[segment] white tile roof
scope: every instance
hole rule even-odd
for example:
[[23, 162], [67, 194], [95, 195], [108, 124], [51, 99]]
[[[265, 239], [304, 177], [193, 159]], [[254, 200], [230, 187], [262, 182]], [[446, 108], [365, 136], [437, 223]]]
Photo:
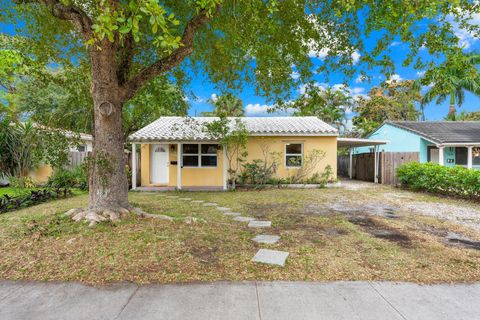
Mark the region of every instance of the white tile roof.
[[[161, 141], [206, 141], [211, 140], [206, 132], [204, 132], [204, 124], [220, 119], [216, 117], [162, 117], [129, 136], [129, 141], [136, 142]], [[251, 136], [314, 136], [339, 135], [336, 129], [316, 117], [242, 117], [241, 120]], [[235, 118], [229, 118], [233, 126]]]

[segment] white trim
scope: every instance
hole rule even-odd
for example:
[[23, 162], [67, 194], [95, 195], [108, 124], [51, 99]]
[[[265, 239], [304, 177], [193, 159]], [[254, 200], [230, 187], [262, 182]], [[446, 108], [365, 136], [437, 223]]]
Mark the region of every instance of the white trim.
[[134, 142], [132, 145], [132, 190], [135, 190], [137, 186], [136, 184], [137, 180], [137, 172], [136, 167], [137, 169], [136, 156], [136, 145]]
[[472, 169], [473, 167], [473, 146], [468, 146], [467, 149], [467, 167], [468, 169]]
[[436, 144], [437, 146], [452, 147], [458, 146], [461, 147], [475, 146], [480, 146], [480, 142], [468, 142], [463, 143], [448, 143]]
[[[284, 165], [286, 169], [296, 169], [301, 168], [304, 164], [304, 146], [303, 142], [285, 142], [284, 145]], [[287, 163], [287, 156], [298, 156], [300, 155], [301, 157], [301, 165], [299, 166], [288, 166]], [[291, 145], [292, 144], [300, 144], [301, 146], [301, 152], [300, 154], [296, 153], [287, 153], [286, 149], [287, 145]]]
[[181, 151], [182, 145], [181, 143], [177, 143], [177, 189], [180, 190], [182, 189], [182, 182], [181, 165]]
[[442, 166], [444, 166], [444, 146], [438, 146], [439, 152], [439, 164]]

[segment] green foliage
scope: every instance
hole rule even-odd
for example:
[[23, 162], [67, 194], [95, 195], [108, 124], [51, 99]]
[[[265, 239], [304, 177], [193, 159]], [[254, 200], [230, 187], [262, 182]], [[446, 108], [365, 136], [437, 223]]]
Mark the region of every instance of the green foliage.
[[306, 183], [307, 179], [311, 178], [315, 174], [318, 167], [320, 163], [326, 156], [326, 152], [322, 150], [318, 149], [313, 149], [306, 154], [302, 160], [303, 163], [301, 165], [298, 169], [294, 169], [292, 174], [288, 178], [290, 182], [294, 184], [301, 183]]
[[[1, 22], [16, 24], [16, 33], [27, 41], [10, 41], [9, 46], [24, 50], [39, 62], [63, 65], [80, 60], [88, 54], [85, 43], [95, 48], [104, 39], [114, 42], [122, 50], [133, 44], [133, 53], [136, 66], [128, 73], [129, 79], [143, 67], [168, 56], [183, 48], [184, 43], [181, 38], [190, 19], [204, 13], [209, 20], [207, 26], [196, 32], [194, 49], [189, 60], [192, 66], [207, 74], [213, 82], [235, 89], [241, 88], [245, 82], [255, 84], [257, 92], [273, 99], [288, 98], [298, 81], [304, 81], [316, 73], [328, 76], [330, 71], [342, 71], [347, 75], [352, 75], [362, 67], [369, 68], [380, 66], [384, 73], [393, 73], [394, 66], [390, 57], [393, 50], [389, 45], [393, 40], [398, 39], [410, 46], [403, 63], [423, 69], [442, 53], [460, 52], [459, 39], [455, 34], [454, 21], [475, 35], [480, 28], [469, 19], [479, 11], [475, 2], [438, 0], [426, 1], [342, 1], [336, 0], [307, 2], [298, 0], [276, 1], [255, 0], [251, 1], [207, 0], [167, 2], [148, 0], [134, 0], [115, 2], [93, 0], [89, 1], [72, 0], [68, 1], [58, 1], [56, 6], [44, 5], [44, 1], [16, 1], [3, 3]], [[92, 21], [86, 37], [74, 28], [76, 24], [60, 16], [61, 9], [83, 13]], [[314, 70], [308, 53], [319, 54], [327, 52], [318, 70]], [[371, 39], [372, 34], [379, 35], [375, 46], [365, 46], [364, 39]], [[300, 75], [299, 80], [290, 78], [293, 64]], [[353, 53], [361, 54], [360, 65], [354, 63]], [[420, 48], [424, 48], [434, 56], [419, 55]]]
[[0, 124], [0, 148], [2, 151], [0, 155], [1, 160], [0, 169], [3, 173], [17, 177], [27, 174], [29, 170], [37, 167], [41, 164], [48, 164], [55, 168], [60, 168], [68, 163], [69, 147], [78, 143], [78, 137], [75, 136], [67, 137], [63, 131], [51, 128], [46, 128], [36, 125], [31, 122], [11, 122], [7, 116]]
[[248, 132], [240, 118], [232, 119], [222, 115], [219, 119], [205, 124], [203, 129], [212, 141], [218, 141], [219, 145], [224, 149], [226, 154], [228, 167], [227, 171], [229, 175], [229, 186], [233, 189], [235, 189], [241, 163], [243, 163], [247, 155], [246, 147], [248, 139]]
[[480, 199], [480, 170], [470, 170], [460, 166], [449, 167], [431, 163], [420, 164], [416, 162], [412, 162], [400, 166], [397, 170], [397, 176], [402, 184], [416, 191], [424, 191], [441, 194], [461, 197], [469, 199]]
[[11, 176], [13, 177], [9, 177], [9, 183], [11, 187], [21, 189], [31, 189], [35, 187], [35, 183], [33, 182], [32, 178], [28, 176], [15, 177]]
[[368, 98], [360, 97], [356, 104], [355, 111], [359, 114], [352, 119], [355, 126], [360, 132], [358, 133], [363, 136], [367, 135], [384, 122], [388, 120], [392, 121], [401, 120], [417, 120], [419, 115], [415, 105], [421, 99], [420, 90], [414, 81], [409, 80], [398, 82], [394, 80], [390, 82], [385, 82], [379, 87], [373, 87], [368, 94]]
[[332, 125], [339, 129], [344, 127], [344, 121], [346, 118], [346, 109], [353, 107], [353, 99], [346, 87], [335, 89], [331, 87], [326, 88], [310, 83], [305, 88], [305, 90], [292, 104], [287, 106], [297, 109], [294, 113], [295, 116], [315, 116]]
[[67, 189], [52, 189], [32, 190], [28, 193], [25, 193], [15, 197], [11, 197], [7, 195], [3, 195], [0, 199], [0, 213], [17, 210], [35, 205], [48, 201], [61, 198], [66, 198], [72, 195], [71, 190]]
[[72, 169], [60, 169], [55, 171], [48, 179], [47, 186], [53, 188], [78, 188], [82, 190], [88, 190], [88, 180], [86, 168], [85, 166], [78, 166]]
[[468, 112], [463, 111], [455, 117], [455, 120], [458, 121], [480, 121], [480, 111]]
[[243, 103], [241, 99], [235, 96], [230, 93], [228, 93], [218, 97], [214, 99], [209, 99], [208, 102], [214, 106], [214, 112], [202, 112], [201, 116], [216, 116], [237, 117], [241, 117], [245, 115], [243, 107]]
[[469, 91], [480, 96], [480, 75], [476, 66], [480, 63], [480, 54], [470, 54], [466, 55], [460, 54], [447, 56], [447, 60], [440, 65], [426, 71], [425, 75], [419, 80], [420, 85], [430, 86], [428, 90], [424, 95], [422, 99], [422, 106], [436, 100], [437, 105], [442, 103], [449, 98], [450, 106], [449, 113], [447, 117], [450, 120], [455, 120], [456, 114], [456, 106], [461, 106], [465, 98], [465, 91]]

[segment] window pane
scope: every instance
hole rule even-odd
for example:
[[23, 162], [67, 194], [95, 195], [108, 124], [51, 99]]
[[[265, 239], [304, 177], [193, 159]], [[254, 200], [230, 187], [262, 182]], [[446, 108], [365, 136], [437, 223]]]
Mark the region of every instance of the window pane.
[[198, 144], [183, 144], [183, 153], [186, 154], [198, 154], [199, 149], [198, 148]]
[[201, 163], [202, 167], [216, 167], [217, 165], [217, 156], [201, 156]]
[[187, 166], [198, 167], [198, 156], [183, 156], [183, 166]]
[[201, 153], [204, 154], [216, 154], [217, 152], [217, 145], [215, 144], [202, 144], [201, 147]]
[[286, 156], [286, 166], [289, 167], [298, 167], [302, 165], [302, 157], [300, 156]]
[[301, 154], [302, 152], [302, 145], [300, 144], [287, 144], [286, 147], [286, 154]]
[[468, 151], [468, 149], [463, 147], [458, 147], [456, 148], [455, 149], [455, 156], [456, 164], [461, 165], [467, 165]]

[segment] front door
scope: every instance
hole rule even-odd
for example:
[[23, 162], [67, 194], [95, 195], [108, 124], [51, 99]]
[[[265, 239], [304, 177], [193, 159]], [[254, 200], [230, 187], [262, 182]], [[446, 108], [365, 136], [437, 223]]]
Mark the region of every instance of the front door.
[[432, 163], [438, 164], [439, 162], [439, 149], [435, 147], [431, 147], [427, 150], [429, 150], [429, 154], [428, 161]]
[[169, 180], [168, 155], [168, 144], [150, 144], [150, 180], [152, 184], [168, 184]]

